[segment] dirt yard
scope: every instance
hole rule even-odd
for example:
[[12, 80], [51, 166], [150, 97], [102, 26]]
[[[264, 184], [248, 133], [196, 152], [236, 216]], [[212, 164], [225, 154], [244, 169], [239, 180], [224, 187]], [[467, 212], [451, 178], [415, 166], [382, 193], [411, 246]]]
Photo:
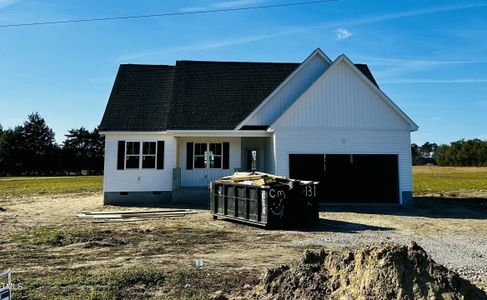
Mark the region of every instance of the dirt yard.
[[[289, 231], [268, 231], [235, 223], [212, 219], [207, 211], [201, 210], [196, 214], [178, 218], [163, 218], [130, 223], [95, 224], [77, 217], [77, 213], [84, 210], [120, 210], [120, 207], [103, 207], [101, 193], [78, 195], [66, 195], [11, 197], [0, 201], [0, 270], [12, 268], [14, 281], [18, 286], [14, 291], [17, 299], [47, 299], [60, 298], [109, 299], [125, 295], [173, 299], [205, 299], [206, 295], [219, 291], [230, 293], [251, 288], [259, 281], [266, 267], [273, 267], [296, 260], [305, 249], [356, 247], [362, 244], [371, 244], [383, 241], [407, 244], [413, 240], [426, 250], [434, 260], [456, 271], [482, 288], [487, 289], [487, 207], [484, 201], [462, 201], [418, 199], [420, 206], [413, 209], [390, 207], [360, 209], [356, 207], [330, 207], [320, 214], [321, 220], [317, 226]], [[198, 270], [194, 266], [196, 258], [203, 259], [204, 266]]]

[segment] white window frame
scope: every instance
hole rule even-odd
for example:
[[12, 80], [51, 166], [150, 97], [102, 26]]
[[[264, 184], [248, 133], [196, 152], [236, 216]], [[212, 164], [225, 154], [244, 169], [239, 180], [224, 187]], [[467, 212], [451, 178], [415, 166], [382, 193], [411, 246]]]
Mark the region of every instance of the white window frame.
[[[223, 143], [208, 143], [208, 164], [208, 168], [213, 169], [222, 169], [223, 165]], [[220, 153], [219, 155], [215, 154], [210, 154], [210, 148], [210, 144], [213, 144], [220, 145]], [[219, 157], [220, 159], [220, 167], [211, 167], [211, 159], [210, 155], [214, 156], [213, 157], [213, 162], [215, 159], [215, 157]]]
[[[141, 157], [140, 168], [143, 169], [149, 169], [149, 170], [158, 168], [157, 167], [157, 156], [158, 152], [157, 145], [157, 141], [145, 141], [141, 142]], [[155, 145], [155, 153], [153, 154], [144, 154], [143, 151], [143, 144], [145, 143], [154, 143]], [[154, 167], [148, 168], [150, 167], [144, 168], [143, 165], [143, 161], [144, 157], [154, 157]]]
[[[206, 164], [207, 159], [206, 154], [209, 150], [208, 145], [208, 143], [199, 142], [195, 142], [194, 144], [193, 151], [193, 165], [194, 169], [207, 169], [207, 162]], [[204, 144], [206, 145], [206, 149], [204, 153], [205, 154], [196, 154], [196, 145], [198, 145], [199, 144]], [[199, 157], [203, 157], [204, 161], [204, 167], [197, 167], [196, 164], [196, 158]]]
[[[223, 142], [194, 142], [193, 153], [193, 168], [196, 169], [223, 169]], [[221, 154], [217, 155], [218, 154], [210, 154], [210, 144], [219, 144], [221, 148]], [[204, 154], [203, 155], [199, 154], [196, 154], [196, 145], [198, 144], [206, 144], [206, 150]], [[210, 166], [211, 156], [220, 158], [220, 167], [212, 167]], [[196, 167], [196, 158], [198, 157], [203, 157], [204, 161], [205, 167], [201, 168], [202, 167]]]
[[[140, 154], [141, 148], [141, 144], [143, 144], [139, 141], [126, 141], [125, 149], [124, 164], [124, 169], [127, 170], [135, 170], [140, 169], [141, 161], [140, 157], [141, 153]], [[127, 158], [129, 157], [139, 157], [139, 163], [138, 161], [139, 166], [136, 168], [127, 168]], [[129, 143], [139, 143], [139, 153], [137, 154], [128, 154], [128, 147]]]
[[[130, 140], [126, 141], [124, 157], [124, 170], [153, 170], [157, 169], [157, 162], [158, 148], [157, 141], [139, 140]], [[155, 155], [153, 154], [148, 154], [144, 155], [143, 152], [143, 143], [145, 143], [148, 142], [155, 143], [155, 147], [156, 151]], [[143, 168], [143, 157], [145, 156], [155, 156], [155, 163], [153, 168]], [[127, 168], [127, 157], [130, 156], [138, 156], [139, 158], [139, 164], [137, 168]], [[128, 147], [128, 143], [139, 143], [139, 154], [127, 154]]]

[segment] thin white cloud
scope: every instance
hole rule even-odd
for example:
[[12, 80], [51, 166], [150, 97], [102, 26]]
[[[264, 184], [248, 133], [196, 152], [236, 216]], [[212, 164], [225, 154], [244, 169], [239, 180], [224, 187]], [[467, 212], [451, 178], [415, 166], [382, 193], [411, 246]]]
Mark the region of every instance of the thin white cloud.
[[[475, 4], [454, 5], [438, 6], [424, 9], [399, 12], [362, 18], [351, 19], [340, 21], [336, 21], [311, 25], [305, 27], [301, 27], [290, 30], [284, 29], [277, 29], [274, 33], [264, 34], [259, 36], [243, 37], [227, 40], [212, 41], [200, 43], [167, 49], [136, 53], [124, 55], [116, 59], [117, 62], [140, 58], [149, 56], [153, 56], [182, 51], [190, 51], [214, 49], [237, 45], [245, 44], [257, 41], [269, 39], [281, 36], [289, 35], [320, 28], [341, 28], [347, 25], [360, 25], [407, 17], [451, 11], [472, 8], [483, 7], [487, 6], [487, 3], [477, 3]], [[236, 0], [228, 1], [218, 2], [206, 7], [192, 7], [184, 8], [180, 11], [196, 11], [207, 10], [211, 8], [215, 9], [216, 7], [224, 5], [229, 6], [231, 2], [235, 7], [249, 5], [250, 1], [254, 4], [264, 0]]]
[[352, 19], [346, 20], [342, 22], [342, 26], [347, 25], [360, 25], [379, 22], [384, 21], [396, 19], [416, 16], [429, 14], [433, 14], [443, 12], [459, 10], [473, 8], [483, 7], [487, 6], [487, 3], [475, 3], [471, 4], [449, 5], [442, 6], [438, 6], [427, 8], [422, 9], [405, 11], [387, 14], [368, 17], [362, 18]]
[[352, 36], [352, 32], [344, 28], [339, 28], [335, 30], [336, 37], [340, 40], [344, 40]]
[[226, 1], [218, 2], [212, 5], [212, 7], [222, 9], [228, 9], [240, 7], [245, 6], [255, 5], [260, 3], [264, 1], [258, 0], [234, 0], [232, 1]]
[[136, 53], [122, 56], [116, 59], [116, 62], [127, 62], [133, 60], [142, 58], [166, 55], [174, 53], [217, 49], [231, 46], [251, 43], [287, 35], [294, 33], [303, 31], [303, 28], [287, 28], [272, 33], [259, 35], [247, 36], [223, 40], [217, 40], [185, 45], [181, 46], [145, 52]]
[[13, 4], [18, 1], [16, 0], [0, 0], [0, 9], [4, 8]]
[[206, 6], [202, 6], [186, 7], [179, 10], [182, 12], [196, 12], [209, 10], [222, 9], [230, 9], [242, 7], [247, 6], [255, 5], [264, 2], [261, 0], [234, 0], [230, 1], [222, 1], [210, 4], [210, 5]]
[[458, 84], [481, 83], [487, 83], [487, 78], [462, 78], [458, 79], [399, 79], [385, 80], [381, 80], [381, 83], [394, 84]]
[[360, 60], [367, 61], [367, 64], [373, 66], [419, 66], [417, 67], [423, 66], [427, 67], [434, 66], [448, 65], [467, 64], [482, 64], [487, 63], [487, 58], [464, 59], [454, 60], [441, 59], [437, 60], [425, 59], [421, 59], [409, 58], [411, 59], [403, 58], [383, 58], [363, 56], [355, 56], [355, 58]]
[[179, 10], [182, 12], [195, 12], [208, 10], [208, 8], [206, 7], [200, 6], [196, 6], [194, 7], [186, 7]]

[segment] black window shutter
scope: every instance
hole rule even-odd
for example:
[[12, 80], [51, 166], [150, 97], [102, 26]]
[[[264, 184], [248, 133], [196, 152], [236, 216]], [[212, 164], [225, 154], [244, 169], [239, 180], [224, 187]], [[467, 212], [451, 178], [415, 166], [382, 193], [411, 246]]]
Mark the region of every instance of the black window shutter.
[[117, 168], [118, 170], [122, 170], [124, 169], [125, 151], [125, 141], [118, 141], [117, 164]]
[[186, 165], [186, 169], [193, 169], [193, 144], [192, 142], [188, 142], [187, 145], [187, 150]]
[[164, 169], [164, 141], [157, 141], [157, 169]]
[[229, 144], [228, 142], [224, 142], [223, 145], [223, 169], [229, 169]]

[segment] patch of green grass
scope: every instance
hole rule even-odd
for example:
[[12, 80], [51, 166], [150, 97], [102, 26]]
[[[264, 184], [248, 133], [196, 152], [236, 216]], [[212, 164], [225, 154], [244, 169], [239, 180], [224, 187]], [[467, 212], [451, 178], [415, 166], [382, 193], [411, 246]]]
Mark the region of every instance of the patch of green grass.
[[15, 243], [19, 243], [23, 245], [35, 245], [58, 246], [64, 246], [75, 243], [88, 240], [92, 236], [92, 232], [73, 227], [71, 228], [67, 227], [60, 229], [53, 228], [47, 227], [37, 227], [32, 229], [21, 232], [11, 236], [10, 240]]
[[258, 281], [258, 271], [225, 271], [188, 268], [169, 271], [152, 266], [147, 268], [140, 267], [106, 271], [98, 273], [88, 270], [59, 270], [45, 273], [41, 275], [36, 273], [28, 274], [23, 274], [16, 277], [15, 281], [21, 282], [23, 287], [15, 295], [15, 299], [120, 299], [124, 298], [137, 299], [207, 299], [208, 294], [217, 290], [228, 292], [242, 289], [243, 285], [248, 284], [255, 285]]
[[96, 192], [102, 192], [103, 176], [77, 176], [75, 177], [26, 177], [4, 178], [0, 178], [0, 197], [17, 196], [22, 196], [38, 194], [56, 194], [73, 193]]
[[416, 194], [435, 193], [462, 192], [461, 191], [487, 190], [487, 171], [479, 172], [461, 172], [455, 173], [450, 170], [447, 172], [443, 172], [441, 168], [437, 168], [427, 173], [414, 172], [413, 178], [414, 182], [414, 191]]
[[166, 272], [157, 269], [149, 268], [134, 268], [103, 272], [104, 273], [91, 273], [88, 271], [68, 271], [49, 273], [45, 276], [41, 278], [33, 278], [33, 274], [29, 276], [25, 275], [21, 276], [17, 281], [22, 282], [23, 287], [16, 295], [16, 299], [120, 299], [132, 295], [144, 295], [149, 291], [163, 286], [167, 276]]

